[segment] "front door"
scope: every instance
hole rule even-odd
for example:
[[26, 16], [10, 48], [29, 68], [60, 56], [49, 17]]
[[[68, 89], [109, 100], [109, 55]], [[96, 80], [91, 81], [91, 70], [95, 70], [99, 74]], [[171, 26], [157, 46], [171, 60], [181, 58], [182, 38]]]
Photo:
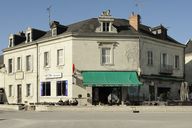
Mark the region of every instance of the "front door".
[[22, 85], [17, 85], [17, 101], [18, 105], [20, 103], [22, 103]]

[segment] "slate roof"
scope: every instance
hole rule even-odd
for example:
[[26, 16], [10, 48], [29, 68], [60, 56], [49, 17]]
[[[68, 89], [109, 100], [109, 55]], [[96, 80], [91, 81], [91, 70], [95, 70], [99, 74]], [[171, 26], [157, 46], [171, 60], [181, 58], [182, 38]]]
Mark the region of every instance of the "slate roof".
[[[114, 21], [113, 25], [116, 29], [117, 27], [118, 35], [139, 35], [139, 34], [152, 37], [154, 38], [161, 39], [158, 36], [154, 35], [151, 31], [151, 27], [141, 24], [140, 24], [139, 28], [139, 32], [135, 30], [129, 25], [129, 21], [125, 19], [114, 19]], [[99, 27], [100, 24], [99, 23], [98, 18], [92, 18], [87, 20], [81, 21], [67, 26], [66, 25], [67, 29], [64, 33], [70, 33], [68, 32], [75, 33], [96, 33], [95, 31], [97, 27]], [[173, 43], [177, 43], [180, 44], [180, 43], [171, 37], [169, 36], [168, 35], [164, 40], [169, 41]], [[51, 36], [51, 31], [49, 31], [41, 38], [46, 38]], [[110, 34], [109, 32], [108, 34]]]
[[187, 42], [185, 50], [185, 54], [190, 53], [192, 53], [192, 40], [191, 39]]
[[[154, 38], [160, 39], [158, 36], [154, 35], [151, 31], [151, 27], [141, 24], [140, 23], [139, 30], [138, 32], [129, 25], [129, 20], [123, 19], [115, 18], [113, 24], [113, 25], [117, 30], [118, 31], [117, 35], [143, 35], [148, 36]], [[66, 31], [60, 34], [72, 33], [76, 33], [83, 34], [83, 33], [90, 34], [99, 34], [95, 32], [96, 28], [99, 27], [100, 24], [99, 23], [98, 18], [92, 18], [90, 19], [85, 20], [75, 23], [65, 26], [67, 27]], [[51, 31], [52, 30], [48, 31], [43, 35], [39, 38], [36, 40], [40, 40], [44, 38], [48, 38], [52, 36]], [[181, 44], [169, 36], [168, 35], [165, 39], [161, 39], [163, 40], [170, 41], [172, 43], [174, 43]], [[102, 34], [106, 34], [110, 35], [115, 33], [99, 33]], [[25, 44], [23, 43], [25, 42], [21, 43], [19, 44]]]

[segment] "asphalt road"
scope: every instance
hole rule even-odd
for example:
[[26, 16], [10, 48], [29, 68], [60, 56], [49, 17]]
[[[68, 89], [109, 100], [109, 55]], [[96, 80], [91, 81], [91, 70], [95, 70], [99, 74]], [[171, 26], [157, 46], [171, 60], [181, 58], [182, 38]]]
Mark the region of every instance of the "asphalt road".
[[0, 111], [0, 128], [192, 128], [192, 113], [140, 113], [120, 112], [20, 112], [8, 112]]

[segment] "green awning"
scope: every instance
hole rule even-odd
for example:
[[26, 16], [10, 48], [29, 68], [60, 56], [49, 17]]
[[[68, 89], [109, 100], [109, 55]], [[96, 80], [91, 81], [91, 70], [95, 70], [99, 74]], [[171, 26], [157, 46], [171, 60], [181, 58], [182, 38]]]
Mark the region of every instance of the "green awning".
[[119, 72], [115, 71], [114, 72], [108, 71], [84, 71], [86, 72], [82, 72], [83, 80], [83, 85], [88, 86], [138, 86], [143, 84], [138, 80], [137, 73], [134, 71], [126, 71], [128, 72], [123, 71]]

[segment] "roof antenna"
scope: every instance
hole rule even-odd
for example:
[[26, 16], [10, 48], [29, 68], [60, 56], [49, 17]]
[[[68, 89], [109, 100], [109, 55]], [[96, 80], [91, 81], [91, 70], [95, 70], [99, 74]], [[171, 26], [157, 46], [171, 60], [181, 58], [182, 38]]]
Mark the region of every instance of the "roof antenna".
[[136, 9], [138, 12], [136, 13], [139, 13], [139, 9], [140, 9], [142, 5], [141, 1], [137, 0], [134, 0], [134, 4]]
[[49, 24], [50, 27], [51, 25], [51, 6], [52, 8], [51, 4], [46, 10], [48, 11]]

